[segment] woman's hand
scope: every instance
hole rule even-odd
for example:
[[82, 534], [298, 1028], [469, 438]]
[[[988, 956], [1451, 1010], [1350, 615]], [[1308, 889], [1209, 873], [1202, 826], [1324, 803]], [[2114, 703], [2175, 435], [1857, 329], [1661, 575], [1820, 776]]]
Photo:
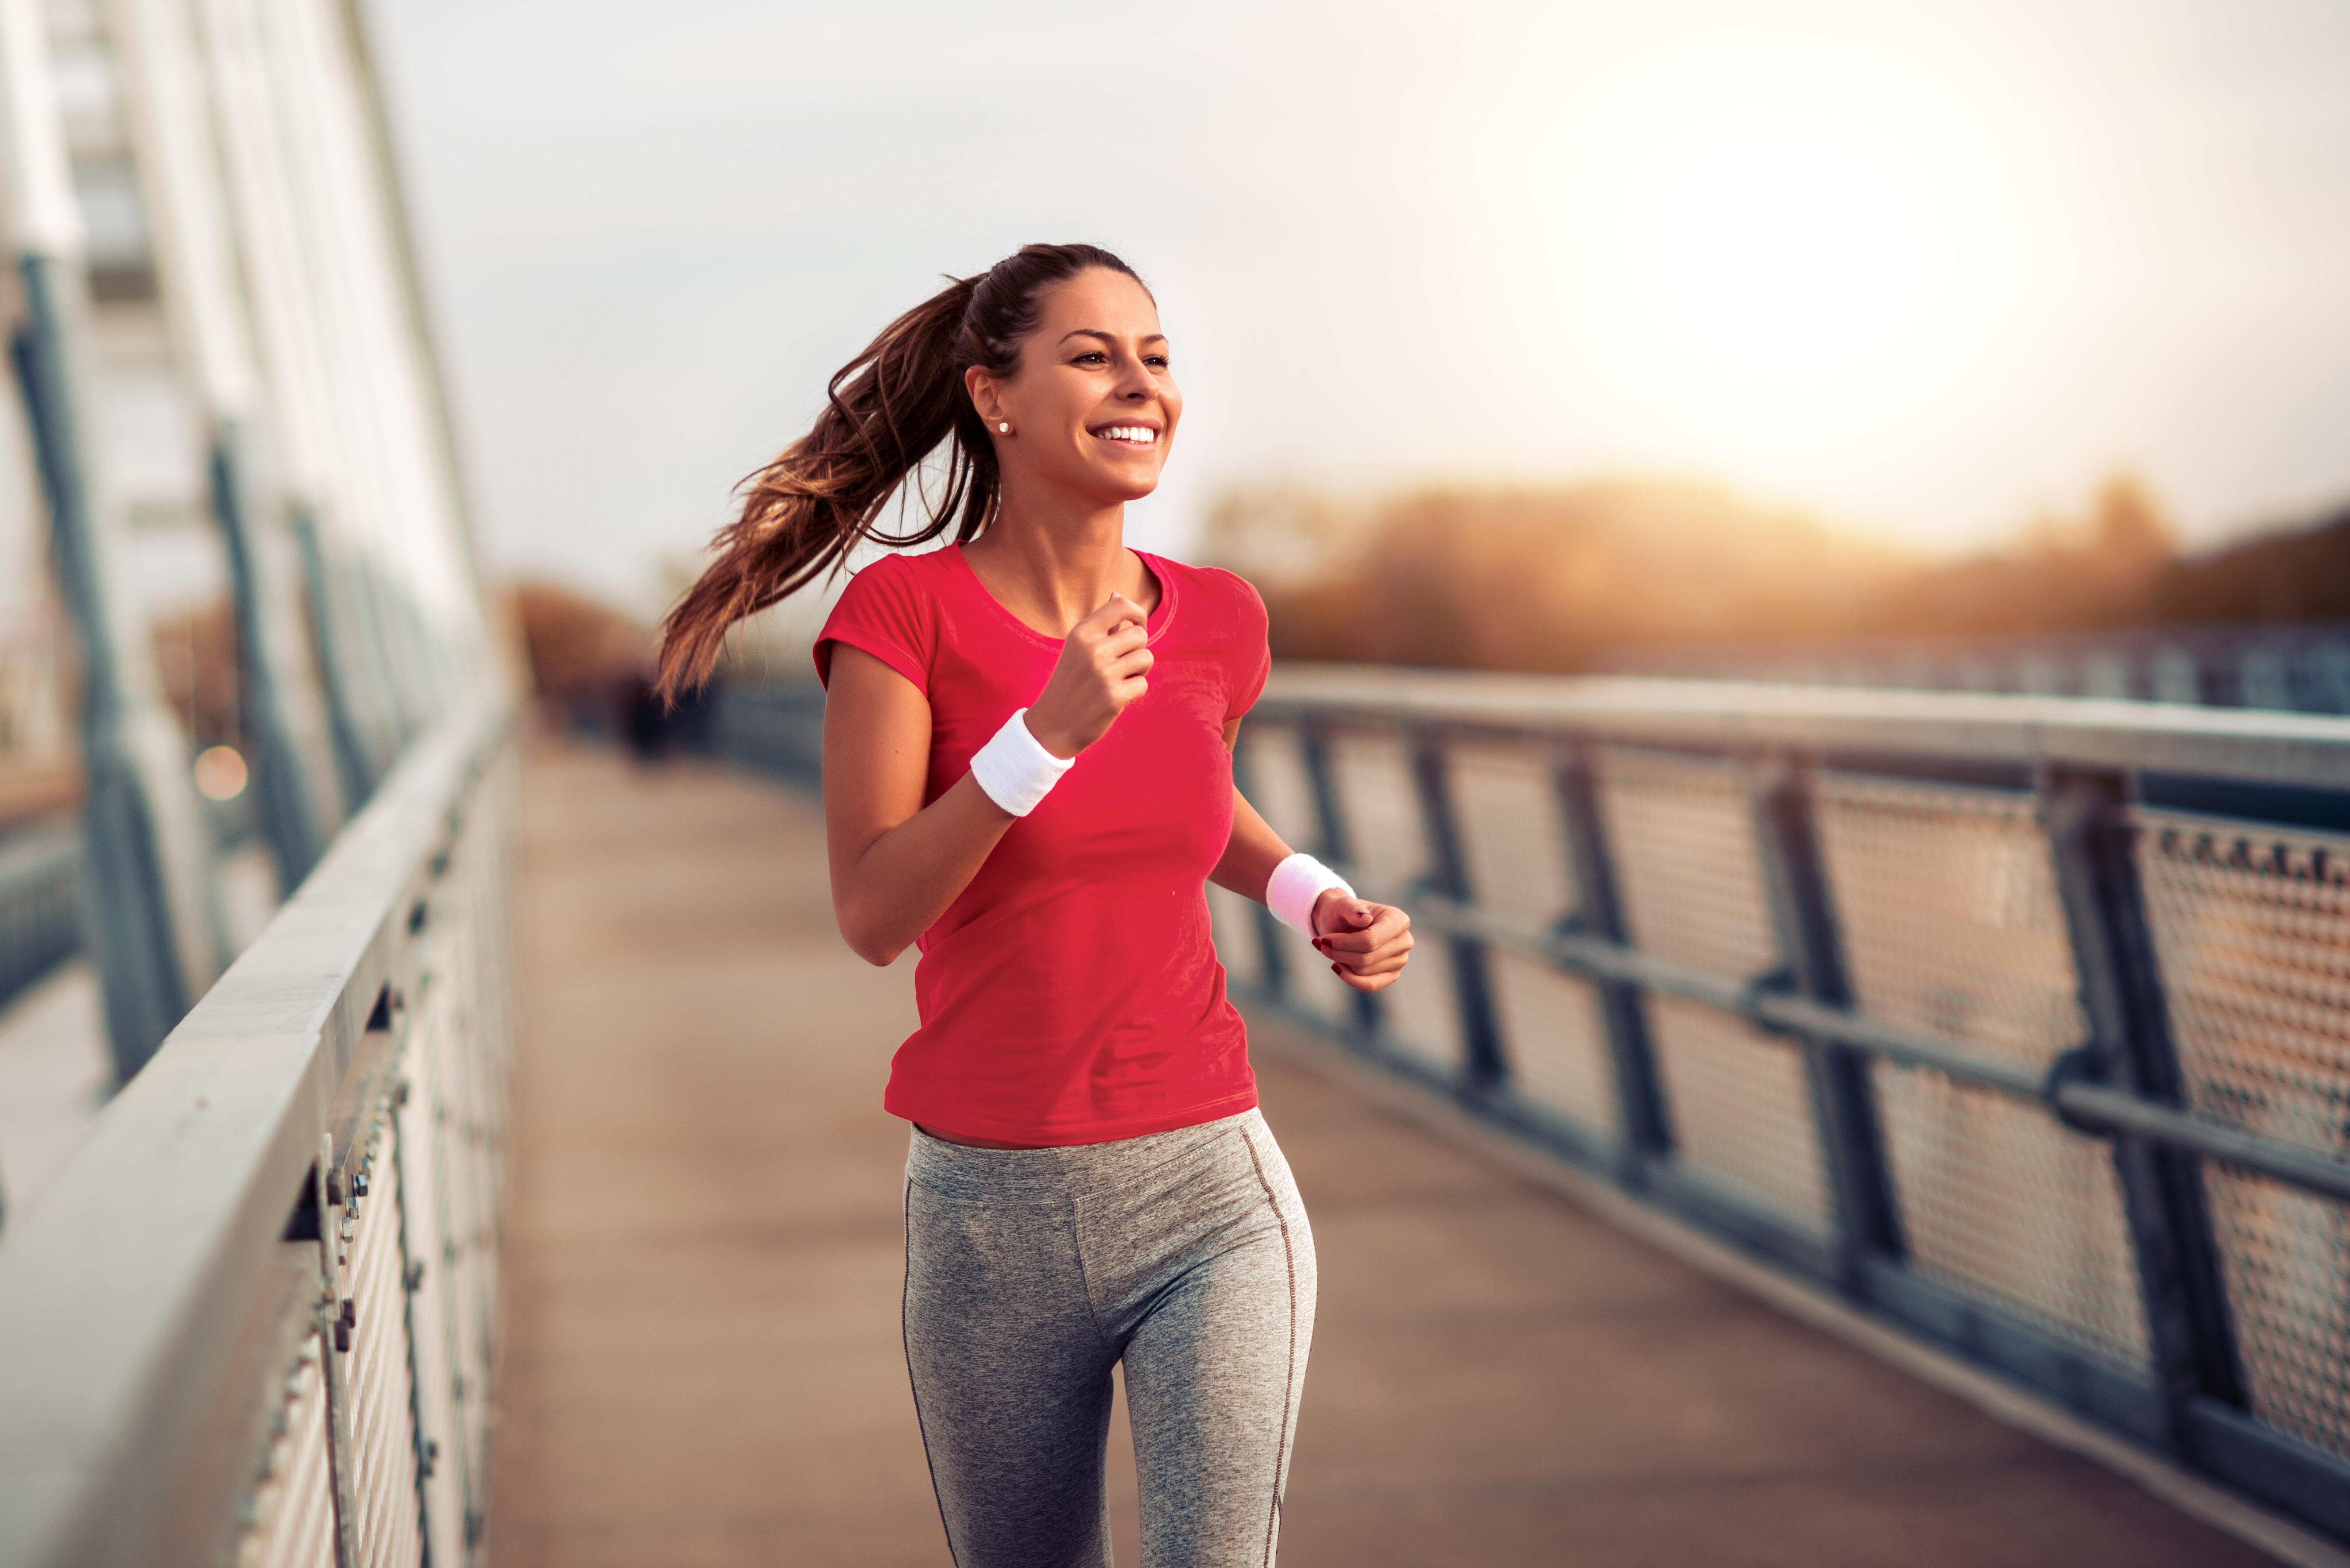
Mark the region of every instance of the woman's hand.
[[1362, 992], [1375, 992], [1393, 983], [1402, 972], [1414, 942], [1409, 915], [1399, 909], [1353, 898], [1337, 888], [1329, 888], [1317, 898], [1312, 915], [1315, 948], [1332, 963], [1333, 971], [1349, 987]]
[[1115, 594], [1068, 632], [1060, 658], [1044, 690], [1028, 708], [1025, 722], [1031, 733], [1051, 754], [1071, 759], [1101, 738], [1125, 707], [1146, 692], [1153, 658], [1147, 647], [1147, 617], [1139, 606], [1123, 595]]

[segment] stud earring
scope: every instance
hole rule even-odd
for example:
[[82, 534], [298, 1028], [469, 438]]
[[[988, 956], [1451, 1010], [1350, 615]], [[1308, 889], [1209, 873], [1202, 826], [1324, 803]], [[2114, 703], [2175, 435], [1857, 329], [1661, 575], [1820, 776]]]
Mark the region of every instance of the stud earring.
[[1008, 421], [1000, 421], [998, 427], [999, 432], [1007, 434], [1010, 432], [1011, 427]]

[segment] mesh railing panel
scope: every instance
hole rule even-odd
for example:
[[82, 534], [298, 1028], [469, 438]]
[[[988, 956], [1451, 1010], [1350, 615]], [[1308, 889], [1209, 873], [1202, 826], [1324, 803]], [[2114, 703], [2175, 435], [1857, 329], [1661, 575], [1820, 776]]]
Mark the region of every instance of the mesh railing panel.
[[2350, 1151], [2350, 840], [2294, 831], [2253, 830], [2155, 812], [2140, 812], [2137, 856], [2147, 912], [2165, 977], [2171, 1028], [2189, 1103], [2196, 1110], [2250, 1130], [2340, 1158]]
[[1244, 733], [1244, 795], [1292, 849], [1318, 853], [1323, 844], [1323, 833], [1297, 729], [1285, 723], [1252, 724]]
[[1417, 942], [1409, 961], [1409, 983], [1396, 983], [1377, 993], [1380, 1036], [1386, 1044], [1448, 1075], [1461, 1069], [1466, 1053], [1460, 1015], [1453, 953], [1446, 941], [1423, 938]]
[[[1989, 1055], [2039, 1072], [2088, 1034], [2051, 848], [2033, 797], [2020, 793], [1829, 774], [1814, 783], [1814, 818], [1856, 1002], [1866, 1015], [1960, 1037]], [[2015, 1314], [2107, 1359], [2139, 1366], [2147, 1357], [2147, 1328], [2131, 1245], [2108, 1146], [2056, 1125], [2043, 1106], [1952, 1082], [1940, 1074], [1877, 1064], [1873, 1069], [1890, 1176], [1911, 1265], [1921, 1273]]]
[[[1348, 870], [1364, 896], [1389, 899], [1407, 898], [1430, 877], [1429, 837], [1408, 745], [1399, 733], [1352, 732], [1333, 735], [1328, 762], [1349, 854]], [[1461, 1066], [1464, 1052], [1451, 953], [1442, 940], [1420, 940], [1413, 950], [1412, 983], [1395, 985], [1378, 994], [1381, 1037], [1391, 1047], [1449, 1075]]]
[[1255, 903], [1243, 895], [1211, 884], [1206, 889], [1216, 952], [1232, 986], [1263, 986], [1265, 980], [1262, 944], [1258, 932]]
[[[1292, 849], [1315, 852], [1324, 840], [1299, 732], [1294, 726], [1269, 723], [1253, 727], [1246, 742], [1247, 797]], [[1346, 1031], [1356, 1027], [1359, 1013], [1354, 993], [1335, 977], [1326, 961], [1300, 936], [1283, 927], [1280, 937], [1287, 967], [1287, 1001], [1326, 1023]]]
[[304, 1337], [300, 1356], [286, 1376], [285, 1399], [258, 1484], [247, 1501], [234, 1559], [238, 1568], [319, 1568], [337, 1560], [335, 1508], [328, 1439], [328, 1408], [318, 1335], [315, 1332]]
[[1704, 1005], [1663, 994], [1648, 999], [1651, 1040], [1668, 1103], [1677, 1160], [1729, 1194], [1818, 1240], [1825, 1239], [1833, 1228], [1831, 1205], [1804, 1061], [1795, 1050]]
[[1551, 964], [1513, 953], [1492, 950], [1487, 962], [1511, 1086], [1520, 1097], [1581, 1127], [1611, 1139], [1619, 1135], [1620, 1116], [1607, 1033], [1597, 990], [1589, 981], [1560, 973]]
[[1333, 737], [1327, 756], [1347, 844], [1350, 876], [1367, 896], [1392, 898], [1407, 897], [1429, 874], [1428, 840], [1409, 752], [1401, 737], [1391, 733], [1343, 732]]
[[1631, 939], [1640, 948], [1729, 979], [1747, 980], [1778, 966], [1780, 957], [1762, 879], [1743, 770], [1731, 762], [1625, 748], [1604, 748], [1598, 755], [1599, 793], [1613, 866]]
[[2017, 794], [1827, 775], [1815, 782], [1814, 795], [1818, 836], [1837, 912], [1846, 967], [1856, 999], [1868, 1016], [1961, 1037], [1994, 1054], [2038, 1071], [2086, 1036], [2072, 948], [2055, 882], [2053, 857], [2033, 797]]
[[366, 1137], [366, 1151], [354, 1168], [364, 1173], [369, 1191], [349, 1201], [341, 1232], [348, 1262], [343, 1282], [355, 1321], [337, 1349], [348, 1391], [354, 1532], [360, 1561], [373, 1568], [401, 1568], [422, 1562], [414, 1428], [397, 1171], [387, 1140], [388, 1120], [378, 1119]]
[[2317, 1447], [2350, 1458], [2350, 1215], [2337, 1203], [2227, 1166], [2209, 1166], [2204, 1172], [2209, 1211], [2223, 1253], [2223, 1277], [2250, 1409], [2258, 1418]]
[[[2146, 810], [2137, 814], [2137, 859], [2165, 981], [2170, 1026], [2188, 1101], [2197, 1112], [2338, 1158], [2350, 1153], [2350, 839], [2297, 830], [2278, 830]], [[2350, 1454], [2350, 1217], [2340, 1203], [2223, 1166], [2206, 1166], [2205, 1187], [2251, 1407], [2259, 1418], [2334, 1453]]]
[[1526, 748], [1464, 743], [1448, 753], [1449, 780], [1472, 898], [1481, 908], [1536, 929], [1552, 926], [1576, 904], [1570, 847], [1564, 835], [1558, 801], [1547, 759]]
[[2035, 1324], [2071, 1344], [2124, 1366], [2143, 1368], [2148, 1355], [2142, 1295], [2110, 1146], [2062, 1127], [2042, 1106], [1951, 1080], [1940, 1073], [1877, 1064], [1872, 1072], [1888, 1165], [1911, 1268]]
[[451, 1333], [463, 1513], [449, 1522], [469, 1532], [482, 1516], [487, 1499], [491, 1380], [501, 1282], [500, 1228], [506, 1173], [504, 1141], [508, 1120], [512, 1034], [507, 862], [519, 788], [518, 763], [509, 750], [498, 777], [485, 782], [432, 917], [441, 933], [428, 958], [445, 1013], [431, 1039], [438, 1052], [439, 1091], [432, 1112], [442, 1186], [440, 1253]]

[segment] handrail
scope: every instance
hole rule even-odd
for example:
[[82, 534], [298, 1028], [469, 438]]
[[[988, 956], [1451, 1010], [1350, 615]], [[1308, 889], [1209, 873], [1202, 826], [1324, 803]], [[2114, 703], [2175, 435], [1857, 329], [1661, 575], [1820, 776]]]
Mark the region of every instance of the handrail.
[[1554, 732], [1562, 736], [1604, 732], [1611, 739], [1737, 749], [1787, 748], [1855, 755], [1959, 757], [2015, 764], [2154, 770], [2270, 784], [2350, 790], [2350, 718], [2144, 702], [1766, 684], [1627, 676], [1582, 678], [1305, 665], [1278, 666], [1253, 715], [1262, 718], [1298, 716]]
[[268, 1308], [276, 1249], [318, 1154], [335, 1098], [380, 997], [397, 978], [411, 937], [411, 899], [452, 837], [461, 803], [509, 731], [505, 700], [484, 695], [422, 737], [272, 921], [105, 1110], [44, 1197], [0, 1241], [0, 1564], [156, 1561], [186, 1519], [235, 1500], [190, 1494], [210, 1483], [187, 1469], [205, 1462], [206, 1421], [234, 1391], [225, 1384], [250, 1366], [258, 1317]]

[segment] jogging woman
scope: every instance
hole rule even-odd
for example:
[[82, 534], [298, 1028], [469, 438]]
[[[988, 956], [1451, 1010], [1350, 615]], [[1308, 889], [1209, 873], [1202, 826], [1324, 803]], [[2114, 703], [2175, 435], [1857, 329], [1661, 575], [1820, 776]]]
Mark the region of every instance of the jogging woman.
[[[660, 673], [670, 691], [705, 678], [729, 626], [837, 566], [855, 545], [954, 542], [931, 553], [884, 556], [852, 577], [814, 649], [827, 691], [823, 779], [836, 920], [854, 950], [882, 966], [916, 943], [919, 1028], [894, 1054], [884, 1106], [914, 1124], [906, 1181], [905, 1344], [916, 1405], [951, 1552], [961, 1568], [1050, 1568], [1109, 1563], [1104, 1469], [1113, 1366], [1124, 1364], [1149, 1565], [1272, 1563], [1315, 1302], [1314, 1243], [1289, 1169], [1258, 1109], [1243, 1031], [1212, 949], [1205, 880], [1259, 899], [1309, 937], [1347, 985], [1374, 992], [1398, 978], [1413, 940], [1402, 911], [1357, 899], [1339, 877], [1286, 846], [1232, 786], [1230, 747], [1270, 668], [1262, 601], [1242, 578], [1128, 549], [1122, 509], [1154, 490], [1182, 412], [1153, 297], [1123, 261], [1091, 245], [1031, 245], [902, 316], [836, 377], [816, 427], [748, 484], [743, 513], [665, 628]], [[885, 504], [929, 458], [941, 497], [920, 529], [893, 536], [877, 526]]]

